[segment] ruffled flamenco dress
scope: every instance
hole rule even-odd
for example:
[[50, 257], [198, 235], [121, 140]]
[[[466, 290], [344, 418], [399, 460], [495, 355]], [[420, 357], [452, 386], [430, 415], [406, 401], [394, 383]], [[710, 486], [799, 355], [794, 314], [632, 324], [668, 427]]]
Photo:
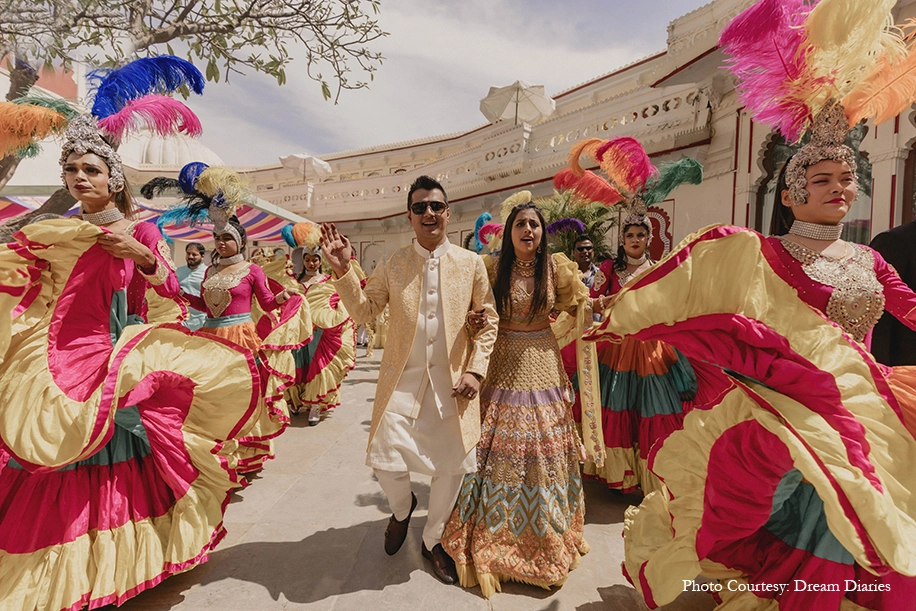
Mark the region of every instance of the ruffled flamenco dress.
[[211, 265], [202, 283], [200, 296], [184, 295], [193, 307], [208, 313], [204, 325], [195, 333], [201, 337], [218, 339], [239, 346], [252, 354], [256, 363], [261, 392], [255, 425], [248, 435], [239, 439], [239, 469], [245, 473], [261, 469], [265, 461], [275, 456], [273, 440], [285, 430], [290, 421], [285, 392], [296, 381], [296, 367], [293, 353], [307, 345], [312, 340], [312, 326], [310, 308], [300, 295], [293, 295], [281, 305], [274, 296], [286, 287], [267, 277], [259, 265], [247, 261], [243, 266], [231, 272], [218, 272]]
[[[597, 478], [613, 489], [628, 493], [641, 489], [644, 494], [660, 489], [660, 481], [646, 468], [651, 447], [682, 426], [685, 409], [696, 395], [697, 383], [693, 369], [687, 359], [670, 345], [659, 341], [644, 342], [626, 336], [620, 343], [600, 342], [597, 348], [601, 404], [601, 417], [606, 453], [605, 464], [600, 467], [590, 460], [583, 465], [583, 475]], [[614, 269], [613, 261], [602, 262], [591, 291], [591, 298], [617, 294], [630, 277], [626, 271], [620, 272]]]
[[[561, 585], [589, 548], [583, 533], [585, 506], [579, 462], [580, 439], [571, 412], [571, 388], [561, 360], [558, 337], [580, 337], [587, 317], [591, 317], [585, 285], [580, 281], [576, 265], [560, 254], [550, 261], [547, 307], [536, 315], [535, 322], [548, 321], [551, 310], [572, 311], [567, 331], [547, 329], [532, 331], [499, 329], [481, 391], [482, 434], [477, 448], [478, 472], [465, 476], [454, 511], [443, 532], [442, 546], [455, 561], [461, 586], [480, 585], [484, 598], [500, 590], [500, 582], [516, 581], [548, 588]], [[526, 323], [532, 296], [519, 289], [512, 296], [512, 321]], [[485, 257], [492, 285], [494, 278], [494, 261]], [[581, 341], [585, 351], [591, 346]], [[587, 439], [590, 448], [597, 444]]]
[[[305, 291], [304, 299], [310, 311], [313, 328], [312, 340], [307, 344], [293, 351], [295, 366], [295, 383], [287, 388], [286, 395], [291, 411], [298, 413], [304, 406], [311, 407], [319, 404], [323, 413], [340, 405], [339, 389], [349, 372], [356, 366], [356, 334], [353, 322], [329, 280], [329, 275], [320, 273], [311, 280], [299, 284], [288, 270], [285, 257], [273, 261], [262, 264], [268, 277], [286, 288], [294, 288]], [[357, 275], [364, 280], [365, 274], [354, 259], [353, 262]]]
[[118, 604], [170, 576], [203, 563], [224, 534], [222, 518], [232, 490], [242, 485], [238, 472], [237, 442], [251, 430], [258, 406], [259, 379], [252, 355], [227, 342], [196, 337], [178, 323], [142, 325], [146, 292], [152, 287], [165, 301], [178, 297], [177, 279], [169, 269], [156, 227], [143, 223], [132, 226], [132, 234], [158, 257], [155, 274], [143, 277], [131, 261], [112, 258], [95, 241], [104, 230], [74, 219], [57, 219], [25, 226], [11, 243], [0, 246], [0, 609], [55, 611]]
[[727, 610], [911, 610], [916, 593], [916, 491], [913, 368], [887, 368], [876, 363], [867, 350], [868, 333], [885, 308], [910, 327], [916, 326], [916, 297], [874, 250], [857, 245], [843, 260], [830, 259], [791, 243], [734, 227], [712, 227], [691, 235], [661, 263], [620, 290], [602, 325], [589, 336], [619, 342], [623, 336], [670, 343], [686, 355], [697, 369], [706, 403], [699, 403], [685, 416], [683, 429], [672, 433], [650, 453], [649, 468], [664, 482], [668, 493], [653, 492], [625, 515], [625, 573], [651, 608], [671, 602], [700, 575], [719, 581], [704, 585]]

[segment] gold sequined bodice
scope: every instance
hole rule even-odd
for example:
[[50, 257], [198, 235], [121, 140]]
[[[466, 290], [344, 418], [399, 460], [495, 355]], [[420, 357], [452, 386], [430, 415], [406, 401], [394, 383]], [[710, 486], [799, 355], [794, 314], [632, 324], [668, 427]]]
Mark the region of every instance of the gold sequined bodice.
[[248, 263], [241, 268], [232, 272], [214, 273], [207, 277], [202, 284], [203, 298], [213, 317], [219, 317], [232, 302], [231, 290], [239, 285], [244, 278], [250, 273], [251, 264]]
[[839, 259], [828, 257], [786, 238], [781, 238], [781, 243], [789, 254], [800, 263], [806, 275], [813, 281], [832, 288], [825, 314], [859, 342], [863, 341], [868, 333], [880, 318], [884, 310], [885, 300], [883, 288], [874, 271], [874, 255], [869, 249], [856, 245], [850, 245], [852, 252]]
[[511, 309], [507, 318], [509, 323], [521, 325], [538, 325], [548, 321], [556, 300], [556, 274], [552, 259], [549, 259], [548, 274], [547, 302], [542, 310], [536, 313], [533, 319], [529, 320], [532, 306], [533, 294], [525, 290], [523, 283], [524, 279], [513, 274], [511, 281], [510, 299]]

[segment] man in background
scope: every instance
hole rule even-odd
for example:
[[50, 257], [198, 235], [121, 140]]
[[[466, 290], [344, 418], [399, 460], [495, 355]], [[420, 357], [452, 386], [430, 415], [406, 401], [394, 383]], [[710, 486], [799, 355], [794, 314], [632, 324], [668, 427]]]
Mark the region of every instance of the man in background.
[[[201, 295], [201, 284], [204, 279], [206, 267], [203, 263], [205, 249], [202, 244], [194, 242], [186, 245], [186, 265], [177, 269], [176, 273], [180, 286], [183, 291], [196, 296]], [[205, 323], [207, 313], [188, 307], [188, 317], [183, 323], [185, 327], [193, 331], [197, 330]]]
[[[877, 361], [889, 366], [916, 365], [916, 333], [905, 326], [890, 314], [885, 312], [874, 330], [872, 340], [872, 353]], [[877, 235], [870, 244], [889, 264], [893, 266], [901, 278], [911, 289], [916, 290], [916, 221], [912, 221]]]

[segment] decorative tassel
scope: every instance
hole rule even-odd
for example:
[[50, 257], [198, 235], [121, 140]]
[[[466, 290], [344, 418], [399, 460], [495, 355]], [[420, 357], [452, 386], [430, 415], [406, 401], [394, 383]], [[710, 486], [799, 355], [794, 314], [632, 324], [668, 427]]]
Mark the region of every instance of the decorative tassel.
[[596, 150], [606, 142], [597, 138], [592, 138], [575, 143], [571, 148], [568, 159], [568, 164], [572, 172], [577, 176], [582, 176], [586, 170], [581, 167], [579, 159], [583, 153], [588, 154], [591, 158], [596, 159]]
[[68, 121], [65, 116], [54, 110], [38, 106], [19, 104], [11, 102], [0, 102], [0, 156], [10, 155], [29, 146], [34, 141], [41, 140], [54, 133], [60, 133], [66, 128]]
[[585, 230], [585, 225], [580, 219], [574, 218], [565, 218], [552, 222], [546, 228], [547, 235], [553, 235], [565, 231], [569, 231], [573, 232], [577, 235], [584, 234]]
[[111, 70], [96, 70], [89, 73], [88, 79], [95, 84], [95, 98], [91, 113], [101, 120], [118, 112], [126, 106], [128, 102], [152, 93], [170, 94], [185, 86], [198, 94], [202, 93], [205, 81], [200, 71], [190, 62], [171, 55], [137, 59], [117, 69]]
[[692, 158], [684, 158], [675, 162], [663, 165], [659, 170], [658, 179], [646, 189], [643, 199], [646, 206], [651, 206], [664, 200], [678, 186], [685, 183], [697, 185], [703, 181], [703, 169], [701, 164]]
[[899, 114], [909, 107], [916, 99], [916, 53], [911, 53], [898, 62], [891, 64], [887, 57], [881, 59], [873, 72], [864, 83], [854, 90], [842, 101], [850, 127], [854, 126], [864, 118], [874, 117], [874, 123], [879, 124]]
[[577, 177], [571, 169], [563, 169], [554, 178], [554, 185], [559, 190], [571, 190], [586, 202], [599, 202], [608, 206], [613, 206], [624, 200], [619, 190], [602, 178], [590, 171], [586, 171], [581, 177]]
[[595, 155], [601, 168], [618, 188], [633, 193], [638, 192], [657, 171], [639, 141], [632, 137], [622, 136], [609, 141], [598, 148]]
[[532, 195], [530, 191], [524, 190], [516, 193], [504, 200], [501, 206], [501, 216], [504, 223], [507, 220], [513, 208], [518, 205], [530, 202], [532, 201]]
[[482, 250], [484, 245], [479, 238], [479, 234], [482, 227], [488, 222], [492, 220], [492, 216], [489, 212], [485, 212], [479, 215], [475, 223], [474, 235], [476, 252], [480, 253]]
[[209, 167], [199, 174], [194, 187], [196, 191], [215, 199], [219, 195], [230, 206], [234, 207], [248, 200], [249, 195], [240, 176], [229, 168], [218, 167]]
[[151, 200], [158, 196], [168, 193], [178, 195], [182, 193], [182, 190], [178, 180], [165, 177], [155, 177], [142, 186], [140, 189], [141, 194], [147, 199]]
[[170, 97], [158, 94], [151, 94], [135, 100], [131, 100], [119, 111], [100, 120], [98, 125], [120, 142], [129, 131], [136, 131], [145, 126], [155, 135], [166, 136], [181, 132], [192, 137], [199, 137], [202, 132], [200, 121], [190, 108], [181, 102]]

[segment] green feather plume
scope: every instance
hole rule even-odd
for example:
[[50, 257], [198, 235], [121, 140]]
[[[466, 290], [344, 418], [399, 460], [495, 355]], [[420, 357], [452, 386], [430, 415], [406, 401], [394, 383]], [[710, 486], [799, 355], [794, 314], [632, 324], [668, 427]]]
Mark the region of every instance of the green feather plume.
[[703, 181], [703, 173], [702, 164], [691, 158], [684, 158], [675, 162], [660, 166], [658, 178], [647, 188], [643, 197], [646, 206], [654, 205], [662, 201], [676, 188], [681, 184], [686, 183], [698, 185]]
[[16, 99], [12, 102], [17, 104], [38, 106], [52, 110], [64, 116], [69, 121], [76, 117], [81, 113], [71, 103], [66, 100], [57, 98], [53, 98], [37, 95], [27, 95]]
[[16, 151], [15, 156], [21, 159], [24, 158], [33, 158], [37, 157], [41, 153], [41, 147], [37, 142], [33, 141], [28, 144], [20, 148]]

